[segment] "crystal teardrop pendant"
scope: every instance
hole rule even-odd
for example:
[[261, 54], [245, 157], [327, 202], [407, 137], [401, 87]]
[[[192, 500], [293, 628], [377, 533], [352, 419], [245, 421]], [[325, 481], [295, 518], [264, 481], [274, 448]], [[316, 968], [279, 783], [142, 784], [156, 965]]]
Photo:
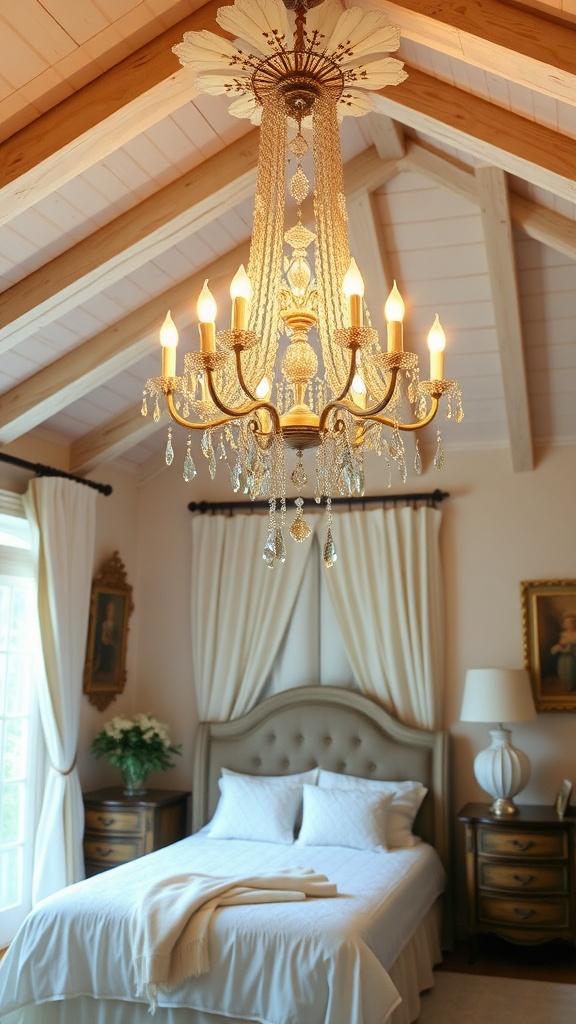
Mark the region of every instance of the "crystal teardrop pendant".
[[299, 489], [305, 486], [308, 481], [304, 466], [301, 460], [303, 454], [301, 450], [297, 450], [298, 461], [291, 475], [291, 481], [294, 486]]
[[187, 443], [187, 447], [184, 460], [183, 471], [183, 478], [186, 483], [191, 482], [197, 474], [197, 472], [191, 453], [191, 435], [188, 435]]
[[165, 461], [168, 466], [172, 464], [174, 457], [174, 452], [172, 442], [172, 429], [169, 425], [168, 431], [168, 435], [166, 447], [165, 452]]
[[276, 555], [275, 531], [271, 529], [268, 533], [264, 548], [262, 557], [268, 568], [272, 569], [274, 566]]
[[337, 560], [337, 553], [330, 526], [328, 529], [326, 540], [323, 551], [323, 558], [326, 568], [331, 568]]
[[420, 453], [419, 449], [418, 439], [415, 440], [414, 468], [417, 475], [422, 475], [422, 462]]
[[436, 451], [434, 457], [434, 465], [436, 469], [441, 470], [444, 464], [444, 452], [442, 442], [441, 433], [438, 429], [437, 434], [437, 442]]

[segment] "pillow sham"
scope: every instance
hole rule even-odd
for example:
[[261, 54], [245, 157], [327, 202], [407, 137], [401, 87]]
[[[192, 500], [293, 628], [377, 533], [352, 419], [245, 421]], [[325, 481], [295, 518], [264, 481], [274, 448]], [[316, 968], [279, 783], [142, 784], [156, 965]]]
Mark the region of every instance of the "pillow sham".
[[412, 781], [386, 781], [361, 778], [320, 769], [318, 773], [318, 787], [360, 790], [392, 794], [393, 799], [387, 815], [387, 845], [389, 849], [414, 847], [422, 840], [412, 832], [414, 820], [428, 790], [420, 783]]
[[297, 845], [340, 846], [383, 852], [387, 850], [386, 835], [386, 821], [388, 810], [393, 798], [391, 793], [372, 792], [355, 789], [322, 788], [305, 784], [303, 788], [303, 818]]
[[219, 779], [220, 797], [214, 816], [205, 831], [212, 839], [240, 839], [287, 844], [294, 843], [294, 829], [301, 802], [302, 788], [300, 784], [280, 786], [260, 779], [228, 774]]

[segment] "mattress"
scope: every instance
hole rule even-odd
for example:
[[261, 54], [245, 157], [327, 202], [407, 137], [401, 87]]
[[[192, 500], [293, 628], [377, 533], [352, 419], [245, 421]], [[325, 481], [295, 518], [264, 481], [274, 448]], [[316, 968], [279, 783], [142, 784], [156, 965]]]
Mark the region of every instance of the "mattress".
[[274, 1024], [382, 1024], [400, 1002], [388, 972], [444, 889], [444, 872], [436, 852], [424, 842], [411, 849], [380, 853], [337, 847], [319, 847], [219, 840], [199, 834], [131, 863], [72, 886], [40, 903], [22, 926], [0, 968], [0, 1021], [7, 1023], [43, 1021], [41, 1005], [66, 1000], [73, 1012], [75, 1000], [108, 1000], [108, 1020], [130, 1021], [129, 1003], [137, 1010], [148, 1009], [143, 1000], [136, 1000], [129, 927], [130, 912], [151, 884], [184, 872], [248, 875], [289, 867], [310, 868], [326, 875], [338, 886], [338, 897], [297, 903], [254, 905], [221, 908], [214, 914], [210, 929], [210, 972], [159, 995], [159, 1020], [162, 1008], [195, 1010], [186, 1021], [202, 1024], [212, 1016]]

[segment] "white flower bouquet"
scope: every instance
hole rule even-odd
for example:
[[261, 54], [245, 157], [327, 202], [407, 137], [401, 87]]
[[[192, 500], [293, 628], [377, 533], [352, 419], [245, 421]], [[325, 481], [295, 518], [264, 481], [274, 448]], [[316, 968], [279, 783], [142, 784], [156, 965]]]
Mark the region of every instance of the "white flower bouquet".
[[174, 766], [173, 755], [181, 753], [181, 745], [172, 743], [168, 728], [149, 713], [141, 713], [131, 718], [116, 716], [107, 722], [92, 742], [91, 751], [96, 758], [107, 757], [111, 764], [120, 769], [124, 777], [127, 792], [142, 792], [145, 780], [150, 771], [163, 771]]

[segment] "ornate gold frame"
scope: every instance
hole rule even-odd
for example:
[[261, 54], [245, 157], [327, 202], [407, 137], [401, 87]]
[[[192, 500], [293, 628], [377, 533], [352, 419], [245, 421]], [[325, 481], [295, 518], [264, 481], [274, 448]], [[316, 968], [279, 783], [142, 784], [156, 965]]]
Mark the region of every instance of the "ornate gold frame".
[[84, 673], [83, 689], [91, 703], [103, 711], [123, 690], [126, 679], [126, 656], [129, 618], [134, 608], [132, 601], [132, 587], [127, 583], [125, 568], [116, 550], [104, 565], [92, 583], [89, 625]]
[[[547, 581], [521, 581], [524, 663], [531, 676], [536, 711], [576, 711], [576, 642], [571, 642], [571, 632], [563, 627], [563, 620], [568, 620], [574, 615], [574, 620], [570, 625], [576, 627], [576, 580], [551, 580]], [[576, 639], [576, 630], [572, 639]]]

